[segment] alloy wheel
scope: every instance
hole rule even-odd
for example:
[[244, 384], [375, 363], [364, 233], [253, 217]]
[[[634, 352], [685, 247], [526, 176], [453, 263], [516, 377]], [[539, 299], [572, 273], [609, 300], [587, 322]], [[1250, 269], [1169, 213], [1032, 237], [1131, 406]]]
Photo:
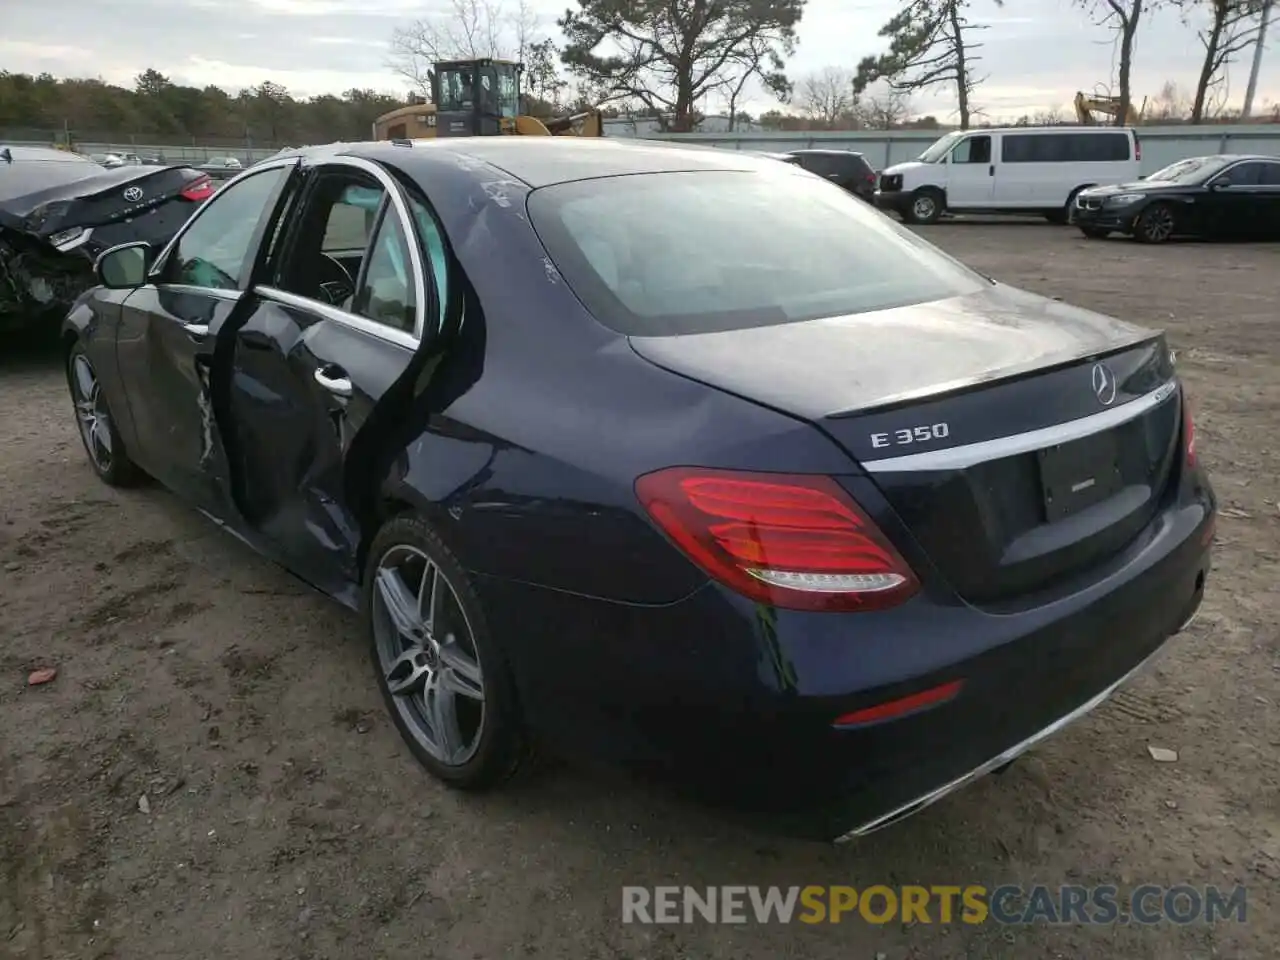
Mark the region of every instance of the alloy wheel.
[[1159, 205], [1148, 210], [1142, 216], [1141, 230], [1143, 238], [1149, 242], [1162, 242], [1168, 239], [1172, 235], [1174, 228], [1174, 214], [1167, 206]]
[[455, 589], [439, 566], [419, 548], [400, 544], [387, 550], [377, 564], [372, 593], [372, 626], [379, 665], [395, 708], [412, 738], [431, 756], [446, 766], [463, 766], [477, 754], [485, 724], [485, 687], [474, 635]]
[[110, 415], [92, 366], [84, 354], [77, 354], [73, 359], [71, 380], [74, 394], [73, 399], [80, 431], [86, 450], [99, 472], [108, 473], [112, 467], [113, 446]]

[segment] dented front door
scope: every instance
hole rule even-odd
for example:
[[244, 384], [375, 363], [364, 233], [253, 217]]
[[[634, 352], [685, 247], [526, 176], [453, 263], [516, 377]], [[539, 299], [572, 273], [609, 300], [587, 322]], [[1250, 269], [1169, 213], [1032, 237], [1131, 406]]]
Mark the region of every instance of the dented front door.
[[285, 189], [297, 175], [297, 162], [284, 161], [265, 165], [225, 188], [191, 218], [156, 262], [148, 281], [124, 301], [116, 339], [116, 356], [136, 432], [138, 450], [131, 452], [137, 462], [164, 484], [220, 519], [228, 515], [227, 493], [228, 466], [213, 403], [214, 358], [220, 331], [235, 324], [248, 306], [247, 291], [264, 234], [275, 221]]
[[210, 402], [210, 374], [216, 333], [236, 308], [239, 298], [227, 292], [161, 285], [144, 287], [131, 294], [123, 304], [117, 336], [117, 358], [123, 375], [139, 450], [130, 452], [149, 473], [201, 508], [222, 518], [226, 505], [224, 494], [227, 469]]

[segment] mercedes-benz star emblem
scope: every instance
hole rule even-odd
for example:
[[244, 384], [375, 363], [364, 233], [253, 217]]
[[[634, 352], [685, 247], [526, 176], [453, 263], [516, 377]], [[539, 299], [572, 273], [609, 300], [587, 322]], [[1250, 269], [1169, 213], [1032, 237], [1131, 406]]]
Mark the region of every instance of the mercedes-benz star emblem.
[[1115, 401], [1117, 390], [1117, 384], [1113, 372], [1105, 364], [1099, 363], [1092, 368], [1092, 387], [1096, 397], [1103, 406], [1108, 406]]
[[123, 193], [124, 199], [129, 202], [136, 202], [142, 199], [143, 195], [143, 191], [140, 187], [132, 186], [125, 189]]

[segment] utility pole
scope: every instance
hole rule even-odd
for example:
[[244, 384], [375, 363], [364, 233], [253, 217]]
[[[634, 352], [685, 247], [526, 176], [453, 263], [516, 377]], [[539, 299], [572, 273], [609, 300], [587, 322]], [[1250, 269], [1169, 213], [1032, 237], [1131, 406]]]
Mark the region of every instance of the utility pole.
[[1254, 101], [1268, 24], [1274, 0], [1265, 0], [1261, 15], [1261, 21], [1258, 32], [1249, 79], [1247, 85], [1244, 102], [1240, 119], [1246, 119], [1250, 117]]

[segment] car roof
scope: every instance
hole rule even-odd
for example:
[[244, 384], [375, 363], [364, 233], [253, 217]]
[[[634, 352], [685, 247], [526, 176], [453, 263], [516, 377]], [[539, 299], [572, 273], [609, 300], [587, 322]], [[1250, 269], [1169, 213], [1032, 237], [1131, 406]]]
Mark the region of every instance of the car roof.
[[332, 144], [283, 151], [269, 159], [298, 155], [314, 161], [345, 155], [392, 162], [406, 171], [419, 164], [443, 163], [466, 167], [468, 159], [495, 168], [533, 188], [586, 179], [649, 173], [691, 171], [774, 171], [778, 166], [777, 161], [739, 151], [631, 138], [583, 138], [568, 136], [481, 136], [414, 140]]
[[844, 157], [856, 157], [863, 158], [862, 152], [835, 148], [803, 148], [797, 150], [789, 151], [789, 155], [797, 156], [802, 155], [820, 155]]

